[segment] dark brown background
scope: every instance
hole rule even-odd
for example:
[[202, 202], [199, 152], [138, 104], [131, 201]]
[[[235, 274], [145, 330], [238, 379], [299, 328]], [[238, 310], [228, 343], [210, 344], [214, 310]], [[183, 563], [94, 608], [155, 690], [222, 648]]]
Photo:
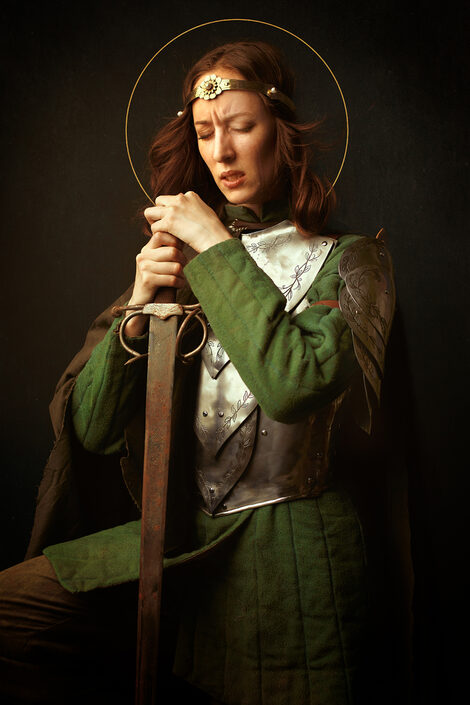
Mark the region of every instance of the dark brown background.
[[[399, 303], [392, 347], [390, 404], [400, 422], [393, 429], [403, 437], [396, 445], [405, 449], [404, 465], [409, 477], [409, 510], [415, 577], [415, 647], [416, 703], [456, 702], [465, 660], [458, 640], [465, 614], [466, 520], [468, 501], [467, 416], [467, 282], [469, 263], [467, 240], [468, 159], [464, 87], [465, 64], [464, 37], [466, 19], [459, 3], [450, 2], [435, 8], [424, 2], [298, 2], [236, 2], [229, 7], [224, 3], [143, 3], [118, 0], [112, 3], [6, 2], [2, 9], [5, 37], [4, 72], [2, 234], [2, 412], [2, 566], [21, 560], [29, 534], [38, 482], [52, 441], [47, 406], [58, 376], [80, 345], [90, 320], [130, 283], [133, 275], [133, 258], [143, 243], [134, 214], [143, 200], [127, 162], [124, 144], [124, 117], [130, 90], [140, 70], [159, 47], [183, 30], [214, 18], [245, 16], [283, 26], [307, 40], [332, 65], [348, 101], [351, 124], [350, 153], [338, 187], [341, 219], [360, 231], [372, 234], [385, 225], [395, 264]], [[188, 60], [182, 61], [179, 47], [172, 47], [164, 74], [164, 96], [152, 91], [148, 101], [150, 115], [161, 105], [164, 115], [178, 109], [179, 82]], [[143, 148], [145, 127], [136, 126], [135, 150]], [[214, 43], [227, 37], [214, 25], [207, 36]], [[185, 51], [199, 52], [198, 39], [191, 38]], [[310, 89], [310, 76], [305, 76], [298, 93]], [[305, 108], [319, 110], [314, 93]], [[245, 35], [256, 36], [254, 26]]]

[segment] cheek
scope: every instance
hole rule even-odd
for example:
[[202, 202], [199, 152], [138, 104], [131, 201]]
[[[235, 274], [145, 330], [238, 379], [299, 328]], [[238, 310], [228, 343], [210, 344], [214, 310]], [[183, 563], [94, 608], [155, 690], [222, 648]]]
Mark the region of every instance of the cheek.
[[260, 176], [260, 180], [265, 184], [269, 183], [273, 180], [274, 168], [274, 153], [275, 143], [273, 138], [268, 139], [263, 141], [257, 153], [258, 155], [258, 171]]
[[207, 162], [207, 161], [204, 150], [204, 142], [198, 139], [197, 142], [197, 148], [200, 156], [203, 160], [206, 164]]
[[198, 151], [201, 158], [208, 168], [211, 173], [213, 173], [213, 165], [209, 156], [208, 150], [204, 149], [204, 142], [198, 141]]

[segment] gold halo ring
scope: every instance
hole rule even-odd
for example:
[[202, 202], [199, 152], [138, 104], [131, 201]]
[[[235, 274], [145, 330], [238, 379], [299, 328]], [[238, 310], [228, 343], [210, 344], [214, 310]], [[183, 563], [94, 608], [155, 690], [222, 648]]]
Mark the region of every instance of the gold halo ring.
[[315, 54], [320, 59], [331, 75], [335, 83], [340, 94], [345, 116], [346, 130], [345, 145], [340, 165], [335, 178], [327, 194], [331, 192], [338, 180], [344, 165], [347, 154], [349, 142], [349, 120], [347, 107], [345, 99], [339, 83], [332, 69], [319, 53], [315, 49], [299, 36], [288, 30], [271, 23], [259, 20], [240, 18], [226, 18], [206, 22], [188, 29], [174, 37], [160, 48], [151, 58], [143, 68], [134, 85], [128, 102], [125, 119], [125, 141], [127, 153], [130, 165], [134, 175], [141, 189], [153, 205], [154, 201], [147, 192], [141, 182], [135, 169], [131, 156], [128, 138], [128, 126], [130, 107], [137, 87], [143, 75], [150, 65], [159, 54], [171, 44], [181, 37], [197, 29], [213, 24], [225, 22], [248, 22], [265, 25], [283, 32], [293, 37], [303, 44]]

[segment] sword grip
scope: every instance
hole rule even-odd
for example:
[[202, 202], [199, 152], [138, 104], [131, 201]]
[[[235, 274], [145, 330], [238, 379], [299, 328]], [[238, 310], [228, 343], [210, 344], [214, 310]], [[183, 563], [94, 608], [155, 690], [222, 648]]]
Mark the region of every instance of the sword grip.
[[174, 303], [176, 299], [176, 291], [174, 287], [161, 287], [157, 292], [153, 303]]

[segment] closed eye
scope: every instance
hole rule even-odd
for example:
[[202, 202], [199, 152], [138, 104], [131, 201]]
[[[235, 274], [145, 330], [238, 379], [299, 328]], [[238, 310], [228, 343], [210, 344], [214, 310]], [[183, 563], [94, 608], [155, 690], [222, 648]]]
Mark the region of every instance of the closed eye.
[[232, 127], [233, 130], [237, 132], [247, 133], [251, 131], [253, 129], [254, 125], [251, 124], [246, 126], [240, 127]]

